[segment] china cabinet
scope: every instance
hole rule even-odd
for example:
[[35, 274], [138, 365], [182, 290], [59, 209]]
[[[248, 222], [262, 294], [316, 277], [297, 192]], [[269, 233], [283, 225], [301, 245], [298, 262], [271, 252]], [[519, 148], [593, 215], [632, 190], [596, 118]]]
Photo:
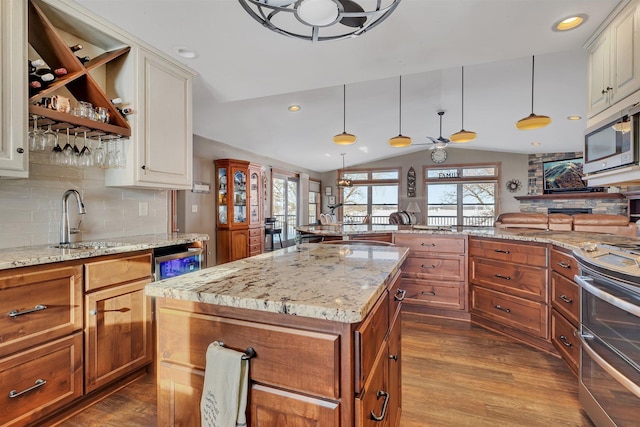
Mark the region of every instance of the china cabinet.
[[246, 161], [231, 159], [215, 160], [216, 173], [217, 233], [217, 264], [220, 264], [255, 255], [262, 253], [264, 249], [264, 234], [262, 172], [260, 165]]

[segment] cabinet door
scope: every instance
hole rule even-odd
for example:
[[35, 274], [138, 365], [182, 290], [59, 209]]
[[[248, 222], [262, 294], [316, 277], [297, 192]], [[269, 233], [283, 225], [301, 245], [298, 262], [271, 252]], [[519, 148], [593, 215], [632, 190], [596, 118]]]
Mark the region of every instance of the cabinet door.
[[231, 232], [231, 261], [233, 261], [245, 258], [249, 256], [249, 244], [250, 240], [249, 231], [248, 229], [246, 230], [237, 230]]
[[255, 426], [339, 426], [339, 403], [318, 399], [256, 384], [251, 387], [250, 403], [251, 407], [251, 419], [249, 424]]
[[626, 10], [614, 20], [611, 26], [611, 50], [610, 54], [611, 68], [609, 79], [612, 90], [610, 105], [620, 100], [634, 92], [640, 87], [640, 43], [638, 39], [637, 17], [638, 9], [635, 5]]
[[590, 117], [601, 111], [609, 105], [609, 91], [607, 91], [609, 78], [609, 33], [605, 31], [594, 43], [588, 50], [588, 116]]
[[385, 343], [385, 348], [381, 349], [378, 354], [372, 371], [361, 394], [356, 399], [355, 407], [356, 417], [356, 421], [355, 425], [359, 427], [385, 427], [389, 425], [389, 410], [390, 400], [393, 390], [389, 388], [388, 373], [388, 351]]
[[143, 95], [139, 113], [143, 131], [138, 133], [138, 158], [140, 163], [137, 167], [138, 178], [141, 183], [160, 187], [178, 189], [192, 189], [192, 142], [191, 81], [189, 76], [176, 66], [148, 51], [140, 49], [140, 65], [139, 69], [142, 74], [140, 83]]
[[3, 0], [0, 5], [0, 59], [0, 176], [22, 178], [28, 177], [28, 153], [26, 143], [27, 119], [27, 83], [25, 70], [27, 54], [27, 17], [26, 10], [27, 2], [20, 0]]
[[153, 357], [151, 326], [151, 299], [144, 294], [144, 287], [151, 281], [147, 279], [94, 292], [85, 296], [86, 309], [85, 330], [85, 386], [87, 392], [93, 391], [109, 382], [151, 362]]

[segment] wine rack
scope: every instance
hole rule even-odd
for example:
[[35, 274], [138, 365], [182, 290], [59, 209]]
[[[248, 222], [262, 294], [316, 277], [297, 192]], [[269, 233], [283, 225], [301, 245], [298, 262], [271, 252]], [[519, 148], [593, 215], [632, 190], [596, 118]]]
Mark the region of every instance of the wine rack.
[[[98, 83], [89, 72], [127, 54], [130, 50], [129, 46], [118, 47], [103, 53], [83, 64], [76, 56], [57, 32], [54, 26], [40, 7], [34, 1], [30, 0], [28, 14], [29, 23], [28, 39], [29, 43], [39, 56], [52, 68], [65, 67], [68, 72], [29, 98], [29, 114], [49, 119], [41, 123], [53, 123], [60, 128], [69, 128], [76, 131], [87, 131], [87, 135], [113, 135], [125, 137], [131, 136], [131, 129], [126, 119], [120, 113], [112, 103]], [[51, 95], [61, 88], [65, 88], [78, 100], [90, 102], [94, 106], [107, 108], [110, 118], [110, 123], [104, 123], [42, 107], [35, 104], [42, 98]]]

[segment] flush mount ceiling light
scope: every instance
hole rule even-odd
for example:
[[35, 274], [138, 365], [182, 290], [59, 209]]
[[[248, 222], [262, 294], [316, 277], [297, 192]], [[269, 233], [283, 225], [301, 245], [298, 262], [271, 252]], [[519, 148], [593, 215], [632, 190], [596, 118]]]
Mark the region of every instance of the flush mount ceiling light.
[[357, 138], [356, 136], [352, 134], [346, 133], [346, 85], [343, 85], [343, 133], [334, 136], [333, 139], [334, 143], [340, 145], [348, 145], [352, 144], [356, 142]]
[[586, 22], [589, 16], [585, 14], [578, 14], [576, 15], [570, 16], [562, 19], [558, 21], [552, 26], [552, 30], [560, 32], [571, 30], [576, 28]]
[[401, 132], [402, 106], [402, 76], [400, 76], [399, 83], [399, 133], [397, 136], [393, 137], [388, 140], [388, 144], [393, 147], [407, 147], [411, 145], [412, 141], [410, 137], [403, 136]]
[[528, 116], [518, 121], [515, 126], [520, 130], [529, 130], [541, 128], [546, 126], [551, 123], [551, 118], [547, 116], [534, 114], [533, 110], [534, 106], [534, 82], [535, 60], [535, 56], [532, 56], [532, 74], [531, 97], [531, 114]]
[[359, 36], [376, 26], [388, 17], [395, 9], [402, 0], [359, 0], [361, 4], [366, 2], [370, 10], [365, 10], [358, 2], [351, 0], [238, 0], [247, 13], [265, 27], [275, 32], [286, 36], [315, 42], [320, 41], [337, 40]]
[[462, 91], [462, 100], [461, 104], [462, 108], [461, 120], [462, 124], [460, 132], [455, 133], [450, 136], [450, 141], [456, 143], [464, 143], [473, 141], [477, 136], [476, 132], [470, 131], [466, 131], [464, 128], [464, 67], [462, 67], [461, 75], [462, 77], [462, 85], [461, 83]]
[[188, 59], [194, 59], [198, 57], [198, 54], [192, 49], [188, 47], [182, 46], [175, 46], [174, 48], [173, 46], [173, 51], [179, 56]]
[[289, 105], [288, 110], [291, 112], [296, 112], [300, 110], [302, 108], [298, 105], [293, 104], [295, 105]]
[[576, 121], [581, 120], [582, 117], [577, 115], [571, 115], [573, 116], [568, 116], [567, 119], [571, 121]]
[[[337, 178], [336, 183], [337, 187], [352, 187], [353, 185], [352, 181], [350, 179], [342, 178]], [[342, 159], [342, 168], [339, 172], [339, 177], [343, 172], [344, 174], [345, 164], [344, 157], [347, 153], [341, 153]]]

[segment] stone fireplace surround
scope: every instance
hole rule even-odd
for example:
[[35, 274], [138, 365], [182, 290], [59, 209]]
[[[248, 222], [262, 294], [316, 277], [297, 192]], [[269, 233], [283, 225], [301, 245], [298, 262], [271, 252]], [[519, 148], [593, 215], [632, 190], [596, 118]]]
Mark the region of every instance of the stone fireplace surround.
[[[627, 215], [627, 201], [624, 197], [618, 198], [595, 198], [589, 197], [581, 198], [574, 193], [570, 198], [562, 194], [552, 195], [545, 195], [545, 197], [539, 199], [527, 197], [520, 201], [520, 212], [531, 212], [547, 214], [549, 209], [590, 209], [592, 214], [608, 214]], [[528, 168], [528, 176], [529, 182], [535, 190], [535, 195], [543, 195], [543, 162], [550, 161], [578, 158], [583, 156], [583, 152], [567, 152], [565, 153], [542, 153], [529, 155]], [[621, 191], [626, 190], [623, 187]]]

